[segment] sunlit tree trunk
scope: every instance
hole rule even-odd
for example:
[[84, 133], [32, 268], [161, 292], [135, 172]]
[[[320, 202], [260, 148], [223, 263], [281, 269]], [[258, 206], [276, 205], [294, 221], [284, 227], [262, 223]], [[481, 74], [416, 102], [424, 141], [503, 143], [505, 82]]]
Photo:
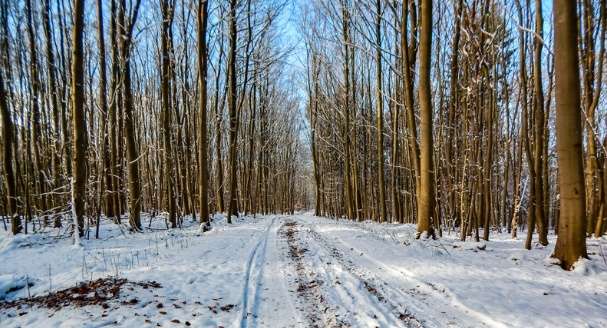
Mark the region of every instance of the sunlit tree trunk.
[[376, 0], [376, 21], [375, 25], [376, 47], [376, 95], [377, 109], [376, 113], [377, 155], [376, 159], [377, 163], [378, 185], [379, 218], [379, 222], [384, 222], [387, 218], [386, 210], [384, 173], [384, 161], [383, 110], [383, 90], [382, 57], [381, 25], [382, 15], [381, 0]]
[[432, 31], [432, 0], [421, 0], [421, 14], [420, 47], [419, 54], [420, 58], [419, 89], [420, 113], [420, 138], [421, 142], [420, 149], [420, 189], [417, 194], [418, 217], [417, 228], [418, 236], [425, 235], [434, 237], [434, 233], [433, 224], [435, 219], [434, 214], [435, 195], [434, 181], [433, 140], [431, 90], [430, 79]]
[[534, 54], [533, 77], [534, 75], [534, 152], [535, 192], [534, 196], [535, 206], [535, 218], [538, 229], [539, 244], [548, 245], [547, 235], [548, 223], [544, 203], [544, 160], [544, 148], [545, 144], [544, 139], [545, 134], [544, 131], [545, 127], [544, 100], [542, 81], [542, 63], [543, 31], [542, 0], [535, 0], [535, 21]]
[[558, 230], [558, 237], [555, 249], [554, 256], [561, 261], [561, 266], [567, 270], [571, 268], [575, 262], [582, 257], [587, 258], [585, 234], [586, 227], [585, 189], [583, 168], [582, 133], [579, 67], [577, 33], [577, 22], [576, 3], [568, 0], [554, 0], [553, 5], [554, 15], [555, 41], [554, 46], [555, 64], [557, 146], [559, 170], [560, 212]]
[[[409, 175], [414, 181], [414, 188], [412, 194], [415, 198], [420, 188], [420, 168], [419, 145], [417, 139], [418, 134], [415, 113], [414, 90], [414, 76], [413, 72], [415, 64], [414, 63], [416, 55], [413, 49], [407, 42], [408, 24], [406, 20], [410, 18], [417, 25], [415, 10], [409, 14], [409, 6], [403, 5], [402, 9], [401, 26], [401, 48], [403, 60], [402, 70], [403, 80], [403, 94], [405, 101], [406, 123], [408, 152], [410, 165], [412, 165], [412, 174]], [[414, 218], [416, 208], [412, 208], [412, 212], [407, 215]], [[413, 31], [417, 29], [414, 24], [410, 27]], [[411, 32], [411, 37], [415, 36], [415, 32]], [[414, 8], [416, 6], [410, 5]]]
[[86, 165], [87, 161], [86, 154], [88, 146], [84, 107], [85, 102], [84, 89], [84, 61], [83, 42], [84, 20], [84, 0], [74, 0], [73, 7], [73, 14], [74, 20], [72, 42], [71, 88], [72, 127], [74, 156], [72, 162], [73, 169], [72, 180], [72, 198], [73, 214], [77, 223], [74, 228], [74, 235], [84, 236], [84, 222], [86, 191], [87, 169]]

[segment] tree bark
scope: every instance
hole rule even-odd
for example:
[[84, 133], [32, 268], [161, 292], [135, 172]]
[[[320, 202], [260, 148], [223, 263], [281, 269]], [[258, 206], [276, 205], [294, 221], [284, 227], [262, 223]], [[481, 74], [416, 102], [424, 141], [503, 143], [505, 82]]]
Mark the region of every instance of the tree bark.
[[73, 145], [74, 153], [72, 161], [73, 172], [72, 177], [72, 198], [73, 214], [77, 223], [74, 229], [74, 234], [80, 236], [84, 236], [84, 219], [86, 192], [87, 170], [86, 164], [87, 162], [86, 154], [88, 146], [84, 107], [85, 100], [84, 93], [84, 64], [83, 41], [84, 19], [84, 0], [74, 0], [73, 7], [74, 24], [73, 28], [72, 45], [71, 86], [71, 96]]
[[434, 206], [435, 202], [434, 175], [432, 120], [431, 88], [430, 81], [432, 30], [432, 0], [421, 0], [421, 18], [420, 41], [420, 67], [419, 90], [420, 112], [420, 137], [421, 141], [420, 150], [420, 189], [417, 194], [418, 212], [417, 232], [418, 238], [423, 235], [434, 237], [435, 235], [433, 227], [434, 219]]
[[544, 96], [543, 94], [541, 61], [543, 42], [543, 31], [542, 0], [535, 0], [535, 16], [534, 59], [533, 73], [534, 77], [534, 150], [535, 192], [534, 198], [535, 204], [535, 218], [538, 228], [538, 235], [539, 243], [545, 246], [548, 244], [547, 233], [548, 223], [544, 203], [544, 160], [544, 148], [545, 144], [544, 139], [545, 120], [544, 107]]
[[101, 164], [102, 168], [99, 174], [103, 175], [99, 179], [104, 182], [101, 185], [105, 211], [106, 216], [110, 217], [115, 215], [116, 208], [113, 199], [114, 199], [113, 192], [114, 188], [113, 179], [111, 172], [108, 125], [109, 115], [107, 99], [107, 78], [105, 46], [103, 23], [103, 15], [102, 0], [97, 0], [98, 20], [98, 33], [99, 55], [99, 99], [100, 119], [101, 143], [102, 147], [101, 152]]
[[237, 189], [237, 154], [238, 120], [236, 99], [237, 101], [236, 64], [237, 38], [237, 18], [236, 14], [237, 0], [230, 0], [229, 25], [229, 30], [230, 46], [228, 60], [228, 107], [230, 119], [229, 136], [229, 178], [230, 184], [228, 214], [228, 223], [231, 223], [231, 216], [238, 216]]
[[[407, 140], [409, 151], [409, 161], [412, 166], [412, 170], [413, 174], [410, 175], [414, 181], [414, 187], [412, 195], [417, 195], [420, 189], [420, 168], [419, 145], [417, 139], [417, 127], [415, 114], [414, 91], [414, 82], [413, 72], [415, 64], [415, 54], [409, 49], [413, 48], [407, 44], [407, 36], [408, 29], [407, 18], [411, 15], [411, 20], [415, 21], [413, 13], [409, 15], [408, 5], [403, 5], [402, 9], [401, 28], [401, 45], [403, 61], [402, 69], [403, 81], [403, 93], [405, 101], [406, 116]], [[409, 217], [414, 217], [414, 209], [413, 207]], [[416, 30], [415, 26], [412, 26], [412, 30]]]
[[[46, 54], [49, 90], [50, 94], [50, 100], [52, 108], [52, 119], [53, 125], [51, 163], [51, 169], [53, 177], [53, 181], [52, 188], [57, 188], [59, 185], [61, 174], [61, 166], [60, 151], [61, 147], [60, 142], [61, 138], [60, 131], [61, 127], [60, 114], [61, 109], [59, 103], [56, 74], [55, 59], [53, 51], [53, 43], [51, 26], [50, 21], [50, 0], [44, 0], [44, 9], [42, 12], [44, 27], [44, 31], [46, 43]], [[59, 228], [61, 225], [60, 216], [55, 215], [54, 226]]]
[[376, 157], [377, 165], [378, 181], [379, 222], [384, 222], [387, 218], [386, 210], [384, 173], [384, 153], [383, 118], [383, 91], [382, 82], [383, 78], [382, 71], [382, 57], [381, 26], [381, 19], [382, 15], [381, 8], [381, 0], [376, 0], [376, 22], [375, 26], [376, 44], [376, 92], [377, 110], [376, 115], [377, 153]]
[[555, 41], [554, 45], [555, 63], [557, 146], [559, 171], [560, 207], [558, 233], [554, 256], [560, 260], [562, 268], [569, 270], [581, 257], [587, 258], [585, 234], [586, 230], [586, 219], [584, 173], [583, 168], [582, 135], [579, 66], [577, 47], [577, 23], [576, 2], [567, 0], [554, 0], [553, 4], [554, 12]]
[[172, 152], [171, 123], [170, 86], [172, 76], [169, 49], [170, 38], [173, 19], [173, 9], [167, 0], [162, 0], [162, 22], [161, 45], [161, 83], [162, 105], [162, 122], [163, 150], [164, 179], [166, 184], [168, 207], [168, 218], [172, 228], [177, 228], [176, 209], [175, 182], [173, 170], [173, 156]]
[[122, 0], [120, 5], [119, 24], [121, 32], [120, 34], [122, 42], [120, 47], [122, 68], [123, 96], [124, 126], [124, 134], [126, 145], [126, 152], [128, 183], [129, 221], [131, 228], [135, 231], [142, 231], [140, 216], [141, 208], [141, 192], [138, 163], [139, 159], [138, 148], [135, 140], [134, 113], [133, 99], [131, 85], [130, 52], [133, 28], [136, 20], [140, 4], [140, 0], [136, 2], [132, 15], [127, 27], [126, 16], [126, 1]]
[[40, 210], [46, 210], [45, 197], [45, 178], [43, 158], [40, 149], [43, 145], [41, 135], [42, 131], [40, 104], [40, 95], [41, 91], [38, 60], [38, 52], [33, 20], [33, 12], [31, 0], [26, 0], [27, 22], [27, 27], [29, 43], [30, 57], [30, 78], [31, 92], [30, 103], [31, 107], [30, 118], [31, 126], [30, 133], [32, 153], [33, 157], [33, 178], [37, 202], [36, 207]]
[[349, 74], [350, 65], [349, 58], [350, 40], [349, 31], [350, 27], [349, 12], [343, 0], [342, 1], [341, 5], [342, 9], [342, 28], [344, 52], [344, 90], [343, 99], [345, 100], [343, 104], [345, 121], [345, 126], [343, 134], [345, 158], [344, 160], [345, 170], [343, 179], [345, 186], [345, 202], [347, 215], [350, 219], [354, 218], [354, 208], [351, 167], [350, 130], [350, 115], [351, 107], [350, 84], [350, 72]]
[[4, 86], [5, 80], [0, 69], [0, 111], [2, 126], [3, 168], [6, 194], [7, 214], [10, 215], [11, 225], [11, 232], [15, 235], [22, 232], [21, 221], [17, 214], [17, 193], [15, 176], [12, 163], [13, 161], [13, 126], [7, 100], [7, 95]]
[[199, 0], [198, 7], [198, 58], [199, 80], [199, 90], [200, 94], [199, 103], [199, 118], [198, 141], [199, 151], [198, 149], [199, 161], [199, 193], [200, 223], [210, 226], [208, 203], [208, 164], [207, 115], [207, 63], [208, 59], [207, 38], [208, 12], [208, 0]]

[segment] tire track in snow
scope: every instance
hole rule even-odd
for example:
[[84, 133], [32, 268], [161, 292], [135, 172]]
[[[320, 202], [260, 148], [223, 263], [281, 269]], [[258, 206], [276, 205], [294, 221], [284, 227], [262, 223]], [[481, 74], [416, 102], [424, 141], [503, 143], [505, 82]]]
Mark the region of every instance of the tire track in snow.
[[[391, 293], [414, 307], [416, 313], [436, 313], [436, 307], [448, 308], [455, 308], [459, 313], [455, 314], [451, 311], [441, 311], [437, 314], [448, 320], [435, 321], [441, 317], [433, 316], [428, 320], [440, 327], [446, 324], [450, 326], [465, 327], [489, 326], [494, 327], [506, 327], [503, 323], [497, 322], [483, 314], [470, 309], [445, 290], [440, 288], [434, 284], [417, 279], [410, 273], [404, 272], [402, 268], [398, 268], [378, 260], [352, 245], [337, 237], [331, 240], [340, 244], [350, 257], [359, 257], [363, 258], [375, 267], [384, 271], [395, 277], [399, 276], [413, 283], [418, 288], [404, 289], [394, 287], [394, 283], [382, 279], [379, 275], [356, 264], [352, 261], [347, 261], [349, 267], [358, 275], [379, 282], [374, 285], [386, 293]], [[333, 250], [341, 254], [346, 255], [324, 237], [317, 230], [311, 229], [311, 233], [327, 250]], [[373, 232], [357, 227], [367, 233]]]
[[301, 306], [300, 310], [303, 311], [310, 327], [349, 327], [336, 314], [334, 309], [328, 304], [327, 299], [320, 287], [327, 282], [320, 279], [320, 273], [312, 271], [312, 265], [306, 261], [306, 255], [309, 251], [308, 246], [299, 235], [300, 227], [296, 222], [290, 220], [281, 226], [279, 233], [287, 241], [288, 249], [288, 256], [295, 266], [296, 277], [294, 281], [297, 285], [296, 291], [301, 302]]
[[406, 327], [424, 327], [423, 322], [417, 318], [402, 304], [393, 302], [393, 295], [388, 295], [385, 290], [388, 284], [370, 275], [356, 267], [352, 261], [347, 260], [343, 253], [336, 248], [331, 246], [318, 232], [311, 228], [307, 228], [308, 232], [312, 239], [316, 241], [319, 246], [326, 252], [343, 271], [347, 272], [352, 278], [358, 281], [360, 285], [372, 299], [378, 301], [374, 304], [378, 312], [392, 316], [392, 321], [389, 325], [403, 325]]
[[[241, 328], [246, 328], [249, 324], [249, 315], [253, 318], [252, 326], [256, 326], [256, 320], [258, 313], [260, 302], [260, 290], [261, 280], [263, 277], [263, 267], [264, 265], [268, 239], [276, 218], [273, 218], [272, 220], [250, 254], [247, 261], [245, 279], [241, 304], [242, 309], [240, 325]], [[253, 288], [253, 302], [251, 312], [249, 312], [249, 305], [250, 289]], [[252, 274], [256, 274], [256, 278], [254, 287], [251, 287]]]

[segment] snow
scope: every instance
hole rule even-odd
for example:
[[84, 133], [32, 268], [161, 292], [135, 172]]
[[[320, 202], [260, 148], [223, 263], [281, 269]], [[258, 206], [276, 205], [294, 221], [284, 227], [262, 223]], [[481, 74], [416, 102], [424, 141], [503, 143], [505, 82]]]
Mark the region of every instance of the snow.
[[32, 283], [28, 281], [28, 277], [24, 275], [4, 274], [0, 276], [0, 300], [6, 299], [8, 295], [26, 287], [27, 285]]
[[493, 234], [488, 242], [460, 242], [455, 232], [436, 240], [416, 240], [414, 225], [363, 223], [314, 217], [308, 212], [290, 216], [275, 215], [239, 218], [228, 224], [222, 215], [215, 216], [210, 231], [202, 232], [198, 223], [186, 217], [183, 228], [166, 230], [164, 218], [143, 217], [144, 226], [152, 225], [142, 233], [123, 232], [109, 220], [102, 220], [100, 239], [81, 240], [82, 247], [74, 249], [72, 237], [51, 229], [43, 233], [14, 236], [0, 231], [0, 298], [11, 300], [28, 297], [25, 279], [35, 283], [28, 288], [32, 297], [74, 286], [81, 282], [115, 275], [133, 281], [158, 281], [163, 287], [151, 290], [124, 290], [121, 300], [139, 299], [137, 304], [127, 305], [115, 301], [108, 310], [97, 305], [63, 308], [59, 310], [40, 308], [0, 309], [0, 327], [38, 326], [42, 327], [157, 326], [176, 326], [188, 323], [194, 327], [307, 327], [311, 326], [396, 327], [607, 327], [607, 239], [588, 239], [589, 260], [581, 259], [572, 271], [564, 271], [550, 259], [556, 239], [551, 234], [549, 246], [523, 250], [523, 240], [512, 240], [509, 234]]

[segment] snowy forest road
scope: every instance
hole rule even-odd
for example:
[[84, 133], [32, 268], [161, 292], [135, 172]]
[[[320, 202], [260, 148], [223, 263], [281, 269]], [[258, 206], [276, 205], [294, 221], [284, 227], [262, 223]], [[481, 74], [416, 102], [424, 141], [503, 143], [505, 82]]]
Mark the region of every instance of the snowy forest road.
[[480, 315], [471, 314], [469, 310], [457, 305], [453, 305], [447, 295], [434, 289], [432, 284], [426, 284], [411, 278], [392, 265], [375, 260], [367, 254], [375, 255], [378, 250], [403, 247], [382, 239], [379, 235], [355, 225], [320, 219], [307, 215], [296, 215], [280, 219], [279, 240], [288, 245], [288, 259], [280, 262], [290, 262], [291, 267], [288, 271], [284, 285], [291, 286], [297, 285], [297, 296], [292, 302], [299, 304], [299, 308], [307, 326], [332, 327], [476, 327], [490, 326], [495, 327], [506, 326]]
[[[591, 261], [584, 270], [566, 272], [546, 261], [553, 249], [554, 238], [548, 247], [537, 247], [530, 252], [522, 248], [522, 240], [513, 240], [506, 234], [498, 235], [489, 242], [461, 242], [446, 232], [439, 240], [416, 240], [415, 226], [319, 218], [306, 212], [293, 215], [245, 216], [228, 225], [224, 217], [216, 215], [211, 231], [201, 233], [196, 222], [186, 218], [181, 229], [167, 229], [163, 217], [148, 217], [150, 228], [143, 233], [125, 233], [108, 219], [104, 224], [102, 238], [83, 240], [83, 247], [74, 248], [70, 238], [58, 238], [48, 231], [16, 237], [0, 233], [0, 295], [9, 301], [60, 293], [70, 288], [102, 278], [123, 278], [133, 282], [156, 282], [162, 287], [144, 290], [133, 284], [102, 307], [97, 304], [56, 308], [35, 307], [17, 308], [0, 306], [0, 327], [42, 326], [47, 327], [151, 326], [171, 326], [177, 323], [195, 327], [551, 327], [607, 327], [607, 275], [600, 261]], [[30, 288], [23, 288], [25, 280], [31, 282]]]
[[[440, 240], [419, 241], [414, 239], [415, 227], [403, 225], [384, 225], [320, 218], [307, 214], [275, 217], [270, 223], [261, 247], [264, 251], [265, 268], [254, 265], [254, 271], [263, 272], [264, 278], [252, 290], [263, 295], [260, 308], [253, 312], [254, 319], [246, 321], [257, 327], [279, 322], [278, 326], [333, 327], [516, 327], [552, 325], [558, 327], [579, 324], [589, 325], [606, 323], [607, 318], [602, 314], [607, 308], [607, 302], [598, 299], [605, 293], [605, 283], [598, 283], [600, 292], [589, 295], [585, 290], [597, 276], [584, 279], [569, 276], [551, 277], [540, 271], [556, 269], [545, 263], [551, 249], [540, 249], [541, 254], [529, 254], [512, 245], [521, 241], [497, 239], [488, 250], [486, 243], [462, 243], [448, 236]], [[571, 307], [564, 309], [560, 303], [564, 295], [571, 295]], [[538, 315], [546, 312], [553, 313], [552, 317]], [[291, 318], [281, 322], [278, 318]], [[590, 315], [582, 317], [582, 311]]]
[[[246, 266], [245, 272], [243, 296], [241, 304], [242, 314], [240, 327], [292, 326], [311, 327], [421, 327], [434, 325], [425, 325], [407, 310], [411, 300], [420, 296], [412, 294], [408, 295], [397, 288], [390, 287], [388, 283], [375, 277], [370, 277], [370, 271], [356, 267], [353, 259], [345, 257], [343, 252], [329, 245], [327, 240], [330, 236], [323, 237], [314, 227], [320, 224], [311, 217], [303, 215], [272, 218], [250, 254]], [[448, 320], [432, 319], [441, 326], [453, 325], [457, 322], [455, 317]]]

